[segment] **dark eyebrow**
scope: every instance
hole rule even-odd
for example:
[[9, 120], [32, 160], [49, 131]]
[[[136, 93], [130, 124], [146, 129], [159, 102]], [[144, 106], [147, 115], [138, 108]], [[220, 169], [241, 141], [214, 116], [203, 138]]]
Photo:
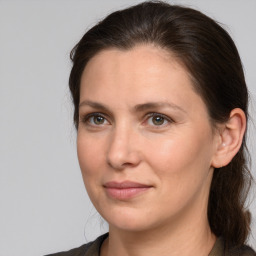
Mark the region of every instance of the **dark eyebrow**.
[[86, 105], [91, 107], [97, 109], [105, 111], [108, 111], [108, 108], [102, 104], [99, 103], [86, 100], [84, 101], [79, 104], [79, 108], [83, 106], [87, 106]]
[[[166, 107], [181, 111], [185, 113], [186, 113], [186, 111], [180, 107], [174, 104], [166, 102], [148, 102], [146, 103], [134, 105], [136, 106], [134, 108], [135, 112], [140, 112], [151, 109], [154, 109]], [[85, 100], [79, 104], [79, 108], [86, 105], [91, 107], [97, 109], [104, 111], [109, 111], [109, 109], [105, 106], [103, 104], [91, 101]]]
[[135, 106], [135, 110], [139, 112], [144, 111], [150, 109], [154, 109], [166, 107], [171, 108], [177, 110], [179, 110], [185, 113], [186, 113], [186, 111], [180, 107], [172, 103], [166, 102], [147, 102], [149, 103], [139, 104]]

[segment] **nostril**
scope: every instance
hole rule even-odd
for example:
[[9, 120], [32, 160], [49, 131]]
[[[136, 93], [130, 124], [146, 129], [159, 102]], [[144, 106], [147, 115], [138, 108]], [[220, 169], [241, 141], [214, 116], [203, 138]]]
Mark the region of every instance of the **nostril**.
[[123, 154], [120, 154], [120, 151], [119, 154], [113, 155], [115, 154], [109, 154], [107, 158], [107, 162], [109, 166], [115, 169], [121, 170], [127, 168], [135, 167], [136, 166], [140, 163], [140, 159], [138, 154], [136, 152]]
[[133, 142], [138, 138], [134, 136], [134, 132], [128, 127], [127, 123], [117, 129], [116, 129], [110, 138], [109, 143], [109, 147], [106, 156], [106, 160], [109, 166], [110, 166], [115, 169], [119, 169], [120, 170], [128, 167], [132, 167], [137, 166], [140, 161], [140, 156], [139, 156], [136, 143]]

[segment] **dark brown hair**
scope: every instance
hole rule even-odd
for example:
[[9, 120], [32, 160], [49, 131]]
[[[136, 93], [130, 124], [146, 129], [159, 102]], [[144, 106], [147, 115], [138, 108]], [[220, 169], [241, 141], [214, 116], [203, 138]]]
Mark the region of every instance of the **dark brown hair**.
[[[213, 125], [227, 121], [233, 108], [242, 108], [248, 120], [248, 94], [241, 62], [236, 46], [227, 32], [215, 21], [198, 11], [189, 8], [173, 5], [158, 1], [154, 2], [148, 1], [111, 14], [89, 30], [71, 52], [71, 58], [73, 66], [70, 76], [69, 83], [74, 105], [74, 123], [78, 129], [79, 117], [78, 112], [80, 93], [80, 81], [82, 73], [87, 63], [91, 58], [104, 49], [113, 48], [128, 50], [139, 44], [153, 44], [167, 50], [176, 56], [184, 65], [192, 77], [194, 88], [204, 101], [207, 107], [210, 119]], [[246, 211], [245, 204], [251, 182], [251, 175], [246, 164], [246, 138], [244, 137], [241, 148], [230, 164], [222, 168], [215, 169], [210, 192], [208, 208], [208, 218], [212, 232], [217, 236], [222, 236], [227, 246], [244, 244], [250, 231], [250, 214]]]

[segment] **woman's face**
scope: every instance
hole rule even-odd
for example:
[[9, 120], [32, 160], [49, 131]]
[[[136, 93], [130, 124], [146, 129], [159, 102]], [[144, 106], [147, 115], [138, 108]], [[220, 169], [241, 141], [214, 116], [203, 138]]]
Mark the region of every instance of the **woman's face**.
[[78, 130], [77, 144], [79, 161], [87, 191], [94, 205], [99, 212], [108, 222], [111, 228], [134, 231], [148, 230], [165, 225], [176, 225], [182, 220], [193, 220], [193, 218], [203, 218], [207, 220], [207, 206], [209, 191], [213, 170], [211, 165], [216, 149], [217, 139], [213, 132], [208, 116], [206, 107], [199, 95], [195, 93], [188, 72], [172, 56], [161, 49], [148, 45], [142, 45], [126, 51], [115, 49], [104, 50], [90, 60], [83, 73], [81, 80], [81, 90], [79, 114], [80, 120]]

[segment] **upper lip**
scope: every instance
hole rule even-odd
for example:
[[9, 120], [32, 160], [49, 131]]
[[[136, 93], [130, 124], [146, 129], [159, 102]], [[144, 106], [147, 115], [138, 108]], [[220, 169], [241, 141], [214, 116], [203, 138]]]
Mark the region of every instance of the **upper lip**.
[[135, 182], [131, 181], [125, 181], [121, 182], [111, 181], [112, 182], [108, 182], [104, 184], [104, 187], [109, 188], [115, 188], [119, 189], [130, 188], [142, 188], [153, 187], [150, 185], [148, 185]]

